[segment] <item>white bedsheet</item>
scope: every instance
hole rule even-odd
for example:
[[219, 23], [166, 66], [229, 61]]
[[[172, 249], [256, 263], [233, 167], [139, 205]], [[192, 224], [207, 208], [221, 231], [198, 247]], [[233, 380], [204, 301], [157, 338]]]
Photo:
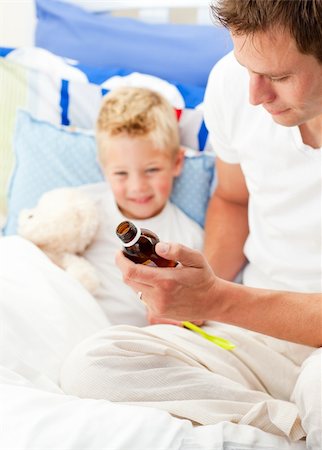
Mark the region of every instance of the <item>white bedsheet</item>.
[[150, 408], [115, 404], [104, 400], [90, 400], [64, 395], [57, 383], [60, 367], [64, 358], [77, 343], [93, 333], [110, 324], [94, 299], [82, 286], [53, 264], [33, 245], [19, 237], [0, 238], [0, 450], [44, 450], [48, 449], [63, 450], [151, 450], [216, 450], [220, 449], [293, 450], [305, 450], [305, 442], [291, 443], [286, 439], [269, 434], [247, 425], [237, 425], [225, 422], [219, 424], [193, 428], [189, 421], [174, 418], [166, 412]]

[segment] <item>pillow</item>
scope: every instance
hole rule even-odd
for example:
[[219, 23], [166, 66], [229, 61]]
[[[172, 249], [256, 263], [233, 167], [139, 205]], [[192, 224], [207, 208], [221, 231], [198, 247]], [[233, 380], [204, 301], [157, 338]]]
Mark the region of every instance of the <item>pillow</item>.
[[30, 114], [24, 111], [19, 111], [17, 116], [16, 129], [14, 139], [14, 148], [16, 161], [8, 189], [8, 218], [4, 230], [4, 234], [15, 234], [18, 216], [21, 209], [33, 207], [43, 193], [58, 187], [69, 186], [76, 186], [103, 181], [104, 179], [96, 159], [96, 146], [94, 137], [92, 132], [80, 131], [72, 131], [66, 127], [59, 128], [52, 124], [34, 119]]
[[[129, 73], [122, 70], [118, 71], [109, 71], [102, 68], [98, 71], [82, 66], [76, 66], [65, 60], [43, 49], [27, 48], [13, 49], [0, 48], [0, 154], [1, 167], [0, 186], [0, 216], [6, 213], [6, 193], [8, 180], [14, 163], [14, 159], [12, 145], [14, 126], [17, 108], [21, 107], [27, 109], [35, 118], [55, 124], [71, 125], [88, 129], [93, 129], [103, 95], [109, 90], [120, 84], [136, 84], [153, 88], [163, 93], [176, 108], [179, 124], [181, 143], [198, 150], [202, 150], [210, 147], [207, 130], [204, 125], [202, 109], [200, 105], [204, 95], [204, 88], [185, 85], [175, 85], [159, 78], [138, 73]], [[99, 84], [90, 83], [89, 79], [96, 80]]]
[[[44, 49], [35, 47], [8, 48], [4, 47], [0, 47], [0, 57], [5, 58], [27, 68], [36, 70], [48, 76], [71, 81], [88, 82], [104, 87], [107, 81], [116, 76], [123, 77], [133, 74], [133, 70], [127, 70], [123, 68], [112, 68], [109, 66], [94, 67], [81, 64], [69, 59], [60, 57]], [[165, 86], [165, 95], [167, 96], [169, 90], [175, 91], [181, 93], [181, 99], [183, 103], [180, 105], [173, 105], [179, 108], [194, 108], [203, 101], [205, 88], [200, 86], [170, 82], [154, 76], [145, 77], [154, 81], [154, 85], [158, 81], [162, 81], [163, 89]], [[167, 99], [171, 102], [173, 95]]]
[[[16, 233], [18, 215], [21, 209], [33, 207], [44, 192], [61, 186], [78, 186], [85, 184], [100, 182], [104, 179], [96, 158], [96, 144], [93, 132], [82, 130], [76, 130], [66, 127], [58, 127], [52, 124], [35, 119], [27, 111], [19, 111], [17, 119], [14, 143], [16, 162], [9, 186], [8, 195], [9, 214], [3, 233], [7, 235]], [[203, 225], [204, 218], [214, 171], [214, 155], [203, 152], [194, 157], [186, 156], [182, 174], [175, 181], [173, 193], [171, 200], [194, 220]], [[196, 198], [196, 204], [190, 200]]]
[[5, 215], [6, 211], [6, 192], [8, 179], [13, 165], [14, 159], [12, 148], [13, 131], [14, 127], [16, 110], [18, 106], [24, 106], [28, 103], [26, 84], [26, 70], [22, 67], [13, 65], [8, 62], [4, 64], [4, 60], [0, 58], [0, 109], [0, 184], [0, 215]]
[[[17, 108], [22, 107], [27, 109], [35, 116], [55, 123], [60, 124], [62, 120], [62, 106], [62, 78], [56, 74], [52, 64], [49, 66], [53, 71], [50, 75], [17, 63], [9, 57], [14, 53], [12, 49], [6, 52], [5, 49], [0, 49], [1, 56], [0, 59], [0, 96], [1, 100], [0, 105], [0, 157], [1, 165], [0, 188], [0, 214], [6, 214], [6, 193], [8, 180], [14, 163], [13, 142], [13, 135], [16, 116]], [[78, 80], [78, 74], [74, 68], [75, 73], [74, 77]], [[67, 74], [71, 76], [71, 67]], [[42, 54], [39, 60], [43, 60]], [[83, 74], [85, 81], [87, 77]]]
[[218, 60], [232, 49], [232, 43], [228, 32], [221, 27], [198, 25], [151, 24], [132, 19], [99, 14], [84, 10], [77, 6], [55, 0], [37, 0], [37, 21], [35, 37], [36, 46], [45, 48], [59, 55], [73, 58], [84, 64], [97, 67], [104, 65], [118, 67], [154, 75], [170, 81], [186, 84], [198, 85], [205, 87], [211, 68]]
[[4, 366], [32, 379], [36, 383], [45, 377], [57, 384], [61, 365], [64, 359], [73, 347], [92, 334], [111, 324], [97, 302], [82, 286], [65, 271], [54, 265], [44, 253], [29, 241], [17, 236], [12, 236], [0, 239], [0, 281], [1, 289], [0, 306], [1, 328], [0, 367]]
[[198, 154], [190, 155], [186, 153], [183, 169], [181, 175], [175, 179], [171, 197], [171, 201], [175, 204], [202, 227], [204, 226], [206, 212], [212, 189], [214, 178], [214, 154], [206, 152], [201, 152]]

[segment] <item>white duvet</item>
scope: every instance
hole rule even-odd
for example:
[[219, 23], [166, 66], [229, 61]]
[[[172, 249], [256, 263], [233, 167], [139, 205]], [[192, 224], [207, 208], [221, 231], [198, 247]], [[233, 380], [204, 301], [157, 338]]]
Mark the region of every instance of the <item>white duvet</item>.
[[246, 449], [269, 450], [305, 450], [305, 442], [290, 443], [287, 439], [263, 432], [252, 426], [234, 424], [226, 422], [193, 428], [190, 421], [174, 418], [164, 411], [151, 408], [116, 404], [105, 400], [82, 399], [64, 394], [58, 384], [59, 371], [63, 360], [75, 345], [87, 337], [109, 325], [108, 321], [94, 298], [75, 281], [48, 260], [44, 254], [30, 243], [18, 237], [0, 238], [0, 450], [7, 450], [73, 450], [171, 450], [233, 450]]

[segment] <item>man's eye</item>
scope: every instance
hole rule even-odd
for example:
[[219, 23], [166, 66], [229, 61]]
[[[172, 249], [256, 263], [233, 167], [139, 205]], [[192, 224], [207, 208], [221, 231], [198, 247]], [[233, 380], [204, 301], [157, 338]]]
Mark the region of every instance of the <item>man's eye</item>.
[[287, 80], [288, 78], [288, 76], [285, 76], [281, 77], [272, 77], [269, 79], [273, 82], [282, 82]]

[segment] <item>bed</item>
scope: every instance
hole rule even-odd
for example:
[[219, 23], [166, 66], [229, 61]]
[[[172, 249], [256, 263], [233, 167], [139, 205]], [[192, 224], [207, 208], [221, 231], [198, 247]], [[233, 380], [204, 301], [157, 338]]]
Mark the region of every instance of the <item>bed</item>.
[[[102, 2], [38, 0], [34, 45], [11, 45], [0, 48], [0, 90], [2, 101], [0, 107], [0, 137], [1, 175], [0, 201], [3, 226], [0, 241], [0, 448], [6, 450], [32, 450], [41, 449], [70, 450], [159, 450], [242, 450], [304, 450], [304, 441], [294, 442], [251, 426], [225, 422], [204, 426], [195, 426], [189, 421], [174, 417], [158, 409], [117, 404], [103, 400], [82, 399], [64, 394], [59, 385], [59, 371], [63, 360], [77, 343], [110, 324], [96, 300], [68, 275], [50, 262], [43, 253], [29, 242], [17, 236], [17, 220], [21, 209], [33, 206], [44, 192], [59, 186], [78, 186], [103, 181], [95, 156], [94, 122], [102, 95], [121, 83], [146, 85], [166, 93], [177, 112], [182, 144], [192, 149], [192, 155], [187, 153], [184, 171], [173, 191], [173, 201], [202, 226], [210, 193], [215, 181], [215, 160], [203, 121], [202, 102], [208, 74], [212, 65], [232, 48], [229, 36], [209, 23], [208, 1], [110, 1]], [[200, 52], [201, 42], [214, 42], [214, 50]]]

